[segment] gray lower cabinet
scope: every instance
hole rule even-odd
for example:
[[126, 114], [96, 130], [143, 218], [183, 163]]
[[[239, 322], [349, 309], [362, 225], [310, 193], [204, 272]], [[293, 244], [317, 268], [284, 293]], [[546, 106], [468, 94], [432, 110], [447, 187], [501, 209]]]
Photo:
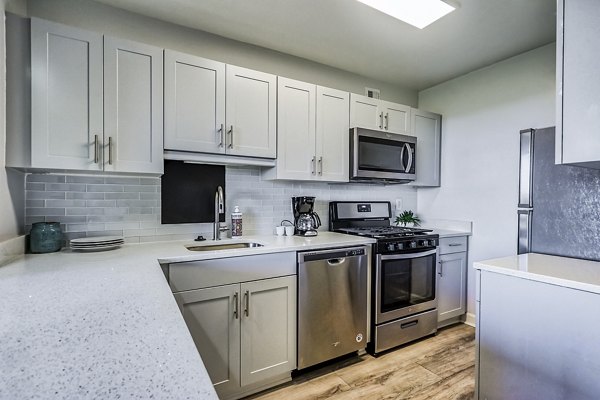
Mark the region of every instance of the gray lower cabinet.
[[477, 300], [476, 369], [476, 399], [503, 399], [510, 400], [533, 399], [556, 400], [590, 400], [599, 398], [600, 388], [600, 347], [598, 343], [598, 329], [600, 325], [600, 296], [595, 293], [483, 270], [478, 274], [480, 281], [476, 295]]
[[440, 238], [440, 254], [438, 266], [438, 289], [437, 293], [438, 299], [438, 326], [443, 326], [458, 322], [461, 317], [466, 313], [466, 295], [467, 273], [467, 236], [460, 237]]
[[288, 380], [290, 371], [296, 368], [296, 275], [186, 291], [174, 294], [180, 309], [217, 392], [221, 399], [230, 399], [239, 398], [266, 387]]

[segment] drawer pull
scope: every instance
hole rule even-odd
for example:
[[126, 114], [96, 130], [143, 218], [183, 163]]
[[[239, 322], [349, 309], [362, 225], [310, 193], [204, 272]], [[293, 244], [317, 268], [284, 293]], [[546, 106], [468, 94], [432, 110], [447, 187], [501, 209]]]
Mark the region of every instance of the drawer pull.
[[237, 319], [239, 318], [238, 299], [238, 292], [235, 292], [233, 297], [234, 301], [234, 309], [233, 314], [236, 320]]
[[401, 329], [409, 328], [410, 327], [414, 326], [418, 324], [418, 320], [415, 320], [413, 321], [401, 324]]
[[454, 247], [461, 246], [464, 244], [460, 243], [451, 243], [447, 246]]

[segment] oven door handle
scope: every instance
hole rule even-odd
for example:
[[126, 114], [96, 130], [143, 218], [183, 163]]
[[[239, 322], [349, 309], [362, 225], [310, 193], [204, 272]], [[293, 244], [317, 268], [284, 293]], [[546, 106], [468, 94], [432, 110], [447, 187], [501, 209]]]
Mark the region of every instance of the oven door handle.
[[422, 252], [417, 252], [406, 254], [384, 255], [377, 255], [378, 259], [383, 260], [381, 261], [400, 259], [405, 259], [416, 258], [435, 254], [437, 253], [437, 249], [433, 249], [428, 251]]

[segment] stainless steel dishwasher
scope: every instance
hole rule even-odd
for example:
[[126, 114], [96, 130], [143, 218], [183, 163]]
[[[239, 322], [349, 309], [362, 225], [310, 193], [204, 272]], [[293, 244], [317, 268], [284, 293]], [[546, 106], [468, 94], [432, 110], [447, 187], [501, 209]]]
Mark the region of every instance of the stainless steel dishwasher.
[[369, 252], [366, 246], [298, 253], [298, 370], [350, 353], [366, 348], [368, 326], [368, 288]]

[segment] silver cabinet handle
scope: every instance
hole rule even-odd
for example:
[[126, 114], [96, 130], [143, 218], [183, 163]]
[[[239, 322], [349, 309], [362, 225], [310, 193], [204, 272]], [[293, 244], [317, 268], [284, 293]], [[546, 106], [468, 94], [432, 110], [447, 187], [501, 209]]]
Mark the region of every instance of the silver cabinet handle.
[[452, 243], [448, 244], [449, 247], [453, 247], [462, 246], [462, 243]]
[[249, 309], [250, 301], [249, 303], [250, 297], [250, 295], [248, 290], [246, 290], [244, 295], [245, 297], [245, 308], [244, 312], [246, 317], [250, 316], [249, 315]]
[[379, 118], [380, 116], [380, 121], [379, 128], [382, 129], [383, 129], [383, 112], [381, 112]]
[[233, 314], [235, 318], [236, 319], [240, 318], [239, 317], [239, 313], [238, 297], [239, 296], [238, 292], [235, 292], [233, 297], [234, 301], [234, 309]]
[[440, 261], [439, 264], [439, 271], [438, 273], [440, 277], [443, 277], [443, 261]]
[[314, 155], [311, 160], [311, 174], [314, 175], [316, 174], [316, 158]]
[[322, 175], [323, 169], [323, 157], [319, 157], [318, 161], [319, 165], [319, 170], [318, 174], [321, 175]]
[[218, 146], [221, 148], [223, 147], [224, 143], [224, 124], [221, 124], [220, 129], [218, 129], [220, 141]]
[[94, 137], [94, 163], [98, 164], [99, 162], [99, 137], [100, 136], [96, 135]]
[[409, 173], [412, 167], [413, 161], [413, 152], [411, 146], [407, 143], [405, 143], [405, 146], [407, 150], [409, 159], [408, 160], [405, 170], [406, 173]]
[[233, 149], [233, 138], [234, 128], [232, 124], [230, 127], [230, 130], [228, 131], [229, 139], [229, 146], [227, 146], [231, 149]]
[[109, 162], [108, 160], [109, 165], [112, 165], [113, 163], [113, 158], [112, 141], [112, 137], [109, 137], [108, 145], [109, 155]]
[[386, 113], [385, 116], [385, 130], [388, 130], [389, 126], [389, 113]]

